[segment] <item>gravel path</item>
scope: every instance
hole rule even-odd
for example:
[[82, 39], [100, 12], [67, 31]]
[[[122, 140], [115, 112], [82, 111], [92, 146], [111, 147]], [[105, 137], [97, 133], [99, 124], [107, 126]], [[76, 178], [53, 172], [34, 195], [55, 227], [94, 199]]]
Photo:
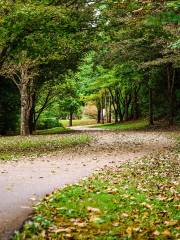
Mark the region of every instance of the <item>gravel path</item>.
[[[120, 133], [104, 131], [93, 131], [89, 133], [96, 138], [92, 143], [84, 147], [77, 147], [73, 149], [61, 151], [55, 155], [50, 155], [33, 159], [34, 158], [22, 159], [17, 162], [12, 162], [0, 163], [0, 239], [3, 240], [10, 239], [11, 234], [22, 225], [23, 222], [32, 211], [32, 205], [39, 201], [42, 197], [58, 188], [68, 184], [76, 182], [81, 179], [90, 175], [96, 170], [98, 170], [107, 165], [121, 164], [126, 161], [131, 161], [136, 158], [138, 158], [155, 151], [159, 151], [164, 148], [167, 148], [173, 144], [173, 141], [161, 133], [133, 132], [122, 132]], [[83, 130], [83, 128], [79, 129], [76, 130]]]

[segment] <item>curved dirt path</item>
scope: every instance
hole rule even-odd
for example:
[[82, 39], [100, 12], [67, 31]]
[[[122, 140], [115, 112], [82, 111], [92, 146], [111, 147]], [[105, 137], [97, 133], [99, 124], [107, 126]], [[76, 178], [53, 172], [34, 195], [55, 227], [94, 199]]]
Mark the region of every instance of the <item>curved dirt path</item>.
[[[91, 131], [88, 133], [95, 137], [95, 138], [90, 145], [82, 147], [77, 147], [72, 149], [61, 151], [55, 155], [49, 155], [37, 158], [22, 159], [17, 162], [12, 162], [0, 163], [0, 239], [5, 240], [9, 239], [12, 233], [20, 227], [24, 221], [32, 211], [32, 205], [39, 201], [42, 197], [56, 189], [65, 185], [76, 182], [81, 179], [90, 175], [96, 170], [98, 170], [107, 165], [121, 164], [126, 161], [132, 161], [133, 159], [141, 157], [155, 151], [159, 151], [172, 145], [173, 141], [161, 133], [135, 132], [123, 132], [119, 133], [106, 131]], [[83, 130], [83, 128], [77, 130]]]

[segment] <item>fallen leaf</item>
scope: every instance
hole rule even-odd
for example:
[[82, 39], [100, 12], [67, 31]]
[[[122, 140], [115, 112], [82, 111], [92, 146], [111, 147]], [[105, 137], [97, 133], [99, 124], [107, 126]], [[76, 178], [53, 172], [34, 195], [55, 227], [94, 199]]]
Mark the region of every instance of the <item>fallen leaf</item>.
[[119, 225], [119, 223], [118, 222], [111, 224], [115, 227], [118, 227]]
[[160, 235], [160, 232], [156, 230], [156, 231], [153, 232], [153, 235], [158, 236]]
[[122, 213], [121, 216], [126, 218], [130, 216], [126, 213]]
[[164, 230], [162, 233], [163, 236], [166, 237], [170, 237], [171, 235], [170, 231], [168, 230]]
[[79, 227], [83, 227], [87, 226], [87, 223], [83, 222], [82, 223], [78, 222], [75, 222], [74, 225]]
[[87, 209], [89, 212], [93, 212], [100, 213], [100, 209], [91, 207], [87, 207]]
[[103, 219], [99, 218], [101, 217], [95, 216], [91, 216], [89, 220], [91, 222], [99, 223], [103, 223], [104, 222]]
[[163, 223], [169, 226], [173, 226], [177, 224], [179, 222], [177, 220], [174, 220], [170, 221], [166, 221]]
[[57, 233], [61, 233], [64, 232], [69, 233], [73, 230], [70, 228], [59, 228], [57, 229], [56, 229], [52, 232]]
[[108, 188], [107, 191], [107, 193], [111, 194], [115, 194], [119, 191], [115, 188]]
[[128, 227], [126, 230], [126, 231], [128, 235], [128, 237], [131, 237], [132, 235], [133, 230], [132, 227]]
[[151, 205], [144, 202], [145, 203], [140, 204], [143, 206], [151, 210], [152, 210], [152, 206]]

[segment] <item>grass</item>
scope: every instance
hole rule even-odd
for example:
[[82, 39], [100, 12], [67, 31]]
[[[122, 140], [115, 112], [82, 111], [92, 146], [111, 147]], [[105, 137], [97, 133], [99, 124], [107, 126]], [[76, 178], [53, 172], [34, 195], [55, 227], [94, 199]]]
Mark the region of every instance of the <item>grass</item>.
[[80, 182], [78, 184], [70, 185], [48, 196], [34, 208], [35, 211], [33, 216], [24, 226], [22, 231], [15, 234], [12, 240], [37, 239], [39, 240], [44, 239], [88, 239], [97, 240], [104, 239], [114, 240], [118, 239], [129, 240], [138, 240], [155, 239], [159, 240], [166, 239], [180, 239], [179, 229], [180, 218], [179, 191], [180, 190], [178, 181], [179, 171], [179, 165], [178, 158], [179, 150], [179, 146], [172, 151], [161, 152], [155, 155], [133, 162], [122, 165], [118, 167], [107, 168], [91, 177]]
[[36, 130], [35, 134], [40, 135], [54, 134], [69, 133], [74, 132], [72, 130], [62, 127], [56, 127], [54, 128], [42, 130]]
[[[94, 119], [81, 119], [79, 120], [73, 120], [73, 126], [81, 126], [88, 125], [92, 125], [96, 124], [96, 120]], [[69, 123], [69, 120], [62, 120], [61, 119], [60, 124], [61, 122], [64, 127], [68, 127]]]
[[0, 161], [5, 160], [13, 160], [21, 157], [34, 156], [44, 155], [45, 154], [58, 151], [65, 148], [77, 146], [75, 145], [82, 145], [88, 143], [91, 139], [92, 138], [85, 134], [77, 134], [75, 135], [64, 136], [52, 135], [44, 135], [25, 137], [18, 136], [8, 137], [0, 137]]
[[148, 125], [148, 121], [146, 120], [138, 120], [136, 121], [131, 121], [125, 122], [118, 124], [110, 124], [98, 125], [95, 127], [99, 127], [104, 129], [115, 130], [138, 130], [146, 128]]

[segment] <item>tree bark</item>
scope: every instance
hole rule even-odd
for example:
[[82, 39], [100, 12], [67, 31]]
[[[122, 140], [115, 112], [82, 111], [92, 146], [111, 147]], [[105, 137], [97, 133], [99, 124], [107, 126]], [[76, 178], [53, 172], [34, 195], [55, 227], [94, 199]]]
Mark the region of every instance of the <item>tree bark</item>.
[[104, 117], [103, 108], [101, 108], [101, 123], [104, 124], [105, 122], [104, 121]]
[[149, 125], [154, 125], [153, 116], [153, 96], [152, 89], [153, 88], [149, 87]]
[[34, 82], [32, 76], [29, 76], [28, 70], [29, 70], [28, 65], [22, 65], [20, 69], [21, 73], [21, 80], [19, 85], [18, 83], [19, 92], [20, 90], [21, 100], [21, 118], [20, 133], [22, 136], [26, 136], [30, 135], [30, 117], [33, 104]]
[[70, 112], [69, 119], [69, 126], [70, 128], [73, 124], [72, 125], [73, 118], [73, 114], [74, 113]]
[[98, 124], [101, 123], [101, 108], [98, 108], [97, 113], [97, 122]]
[[133, 120], [137, 120], [139, 117], [139, 112], [138, 99], [137, 90], [134, 90], [133, 99]]
[[111, 123], [112, 121], [112, 101], [110, 96], [109, 98], [109, 110], [108, 119], [108, 123]]
[[123, 121], [123, 115], [122, 110], [121, 106], [122, 108], [121, 101], [120, 91], [117, 87], [115, 90], [115, 101], [117, 108], [117, 112], [118, 118], [117, 116], [118, 120], [117, 121], [118, 123]]
[[32, 98], [28, 91], [28, 86], [26, 84], [22, 84], [20, 92], [21, 96], [21, 121], [20, 132], [22, 136], [25, 136], [30, 135], [30, 130], [29, 126], [30, 118], [30, 113], [32, 105]]
[[175, 69], [173, 69], [173, 67], [172, 63], [171, 63], [167, 65], [167, 76], [168, 90], [168, 94], [169, 110], [168, 118], [169, 120], [169, 126], [170, 126], [174, 125], [175, 109], [175, 93], [174, 89], [175, 75]]
[[109, 98], [106, 92], [105, 97], [105, 111], [106, 119], [106, 123], [108, 123], [109, 115], [109, 110], [108, 112], [109, 103], [108, 105], [109, 99]]
[[101, 101], [101, 123], [104, 124], [104, 111], [103, 113], [104, 105], [104, 96], [102, 96]]
[[131, 102], [131, 96], [129, 93], [129, 97], [127, 94], [125, 97], [125, 103], [124, 106], [125, 104], [124, 109], [125, 107], [124, 116], [125, 121], [128, 121], [129, 119], [129, 106]]
[[37, 122], [35, 118], [35, 98], [36, 100], [35, 94], [33, 94], [32, 99], [32, 106], [30, 112], [29, 122], [30, 134], [32, 134], [36, 129], [36, 122]]
[[96, 101], [97, 115], [97, 124], [100, 124], [101, 122], [101, 106], [100, 101], [98, 98]]
[[115, 124], [118, 124], [119, 122], [118, 115], [118, 111], [116, 109], [114, 113], [115, 113]]

